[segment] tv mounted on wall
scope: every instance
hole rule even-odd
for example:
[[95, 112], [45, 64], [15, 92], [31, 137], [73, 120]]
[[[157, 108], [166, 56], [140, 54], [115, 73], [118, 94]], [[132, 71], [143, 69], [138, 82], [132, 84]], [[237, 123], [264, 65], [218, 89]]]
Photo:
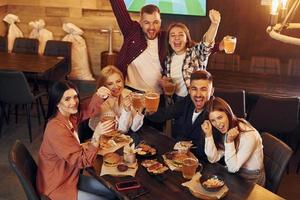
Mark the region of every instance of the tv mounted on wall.
[[153, 4], [157, 5], [160, 9], [161, 13], [168, 14], [188, 15], [195, 16], [206, 16], [206, 0], [124, 0], [128, 11], [136, 12], [140, 12], [141, 7], [147, 4]]

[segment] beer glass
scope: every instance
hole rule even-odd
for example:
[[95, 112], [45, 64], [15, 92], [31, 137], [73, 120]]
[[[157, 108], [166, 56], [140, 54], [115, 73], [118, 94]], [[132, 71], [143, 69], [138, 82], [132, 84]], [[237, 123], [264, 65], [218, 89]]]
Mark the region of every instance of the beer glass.
[[182, 169], [182, 174], [184, 178], [188, 179], [192, 179], [192, 178], [196, 172], [196, 170], [198, 166], [198, 160], [195, 158], [190, 157], [188, 158], [187, 158], [183, 160]]
[[112, 126], [111, 126], [109, 130], [110, 130], [109, 133], [113, 132], [113, 131], [117, 130], [118, 126], [117, 120], [116, 118], [116, 114], [114, 112], [110, 111], [106, 112], [105, 112], [101, 114], [100, 118], [100, 122], [112, 121], [114, 122]]
[[165, 95], [172, 96], [174, 94], [176, 87], [176, 85], [170, 77], [169, 79], [165, 80], [164, 79], [163, 87]]
[[224, 49], [226, 54], [233, 54], [235, 50], [236, 46], [237, 38], [233, 36], [225, 36], [224, 39]]
[[146, 92], [145, 97], [145, 106], [147, 111], [150, 112], [156, 112], [158, 108], [159, 104], [160, 95], [158, 93], [154, 92]]
[[143, 108], [144, 100], [144, 94], [136, 92], [133, 92], [131, 95], [132, 100], [132, 104], [133, 108], [137, 111]]

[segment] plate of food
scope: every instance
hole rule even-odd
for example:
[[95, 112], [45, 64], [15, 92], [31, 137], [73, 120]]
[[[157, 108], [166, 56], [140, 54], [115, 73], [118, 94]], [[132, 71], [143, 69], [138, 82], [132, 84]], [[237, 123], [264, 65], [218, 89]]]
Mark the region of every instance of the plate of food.
[[169, 168], [158, 161], [156, 160], [145, 160], [140, 164], [145, 167], [147, 171], [150, 175], [160, 175], [165, 173], [168, 169]]
[[216, 192], [220, 190], [225, 184], [224, 180], [219, 176], [217, 175], [202, 175], [200, 178], [200, 183], [202, 187], [206, 190], [210, 192]]
[[136, 150], [137, 155], [141, 157], [149, 157], [153, 156], [157, 154], [157, 149], [152, 145], [144, 143], [141, 143], [137, 145]]

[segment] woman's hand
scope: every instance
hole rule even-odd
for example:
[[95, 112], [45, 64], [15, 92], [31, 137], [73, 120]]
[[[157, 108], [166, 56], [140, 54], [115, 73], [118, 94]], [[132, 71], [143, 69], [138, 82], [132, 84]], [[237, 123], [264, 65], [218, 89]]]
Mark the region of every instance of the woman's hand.
[[212, 136], [212, 126], [209, 120], [206, 120], [202, 123], [201, 127], [205, 135], [205, 137], [209, 137]]
[[103, 86], [102, 86], [97, 90], [96, 94], [101, 98], [104, 100], [105, 100], [111, 95], [111, 91], [107, 88]]
[[229, 143], [234, 141], [235, 139], [239, 134], [239, 132], [238, 127], [235, 127], [231, 129], [227, 132], [227, 138], [226, 142]]
[[209, 17], [211, 21], [212, 24], [219, 24], [221, 20], [221, 16], [219, 12], [217, 10], [211, 9], [209, 12]]
[[162, 76], [160, 80], [159, 79], [158, 83], [163, 89], [165, 81], [169, 80], [169, 78], [168, 77], [164, 75], [165, 76]]
[[106, 134], [112, 131], [113, 129], [114, 131], [115, 125], [115, 121], [113, 120], [108, 120], [104, 122], [101, 122], [97, 125], [92, 138], [92, 144], [97, 147], [99, 146], [99, 140], [101, 135]]

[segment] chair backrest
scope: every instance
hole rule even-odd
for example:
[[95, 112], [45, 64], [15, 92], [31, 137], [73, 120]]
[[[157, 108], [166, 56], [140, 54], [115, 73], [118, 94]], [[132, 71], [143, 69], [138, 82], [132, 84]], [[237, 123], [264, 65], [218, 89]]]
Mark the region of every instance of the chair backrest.
[[14, 42], [14, 43], [12, 52], [15, 53], [34, 54], [38, 54], [38, 50], [39, 42], [37, 39], [27, 38], [16, 38]]
[[292, 155], [292, 151], [290, 147], [280, 140], [272, 135], [268, 133], [262, 133], [261, 136], [264, 149], [263, 148], [264, 156], [264, 164], [266, 176], [266, 182], [265, 187], [269, 190], [275, 193], [277, 193], [283, 174]]
[[236, 116], [242, 118], [246, 118], [246, 104], [245, 91], [243, 90], [230, 90], [218, 88], [216, 88], [215, 87], [214, 96], [220, 97], [226, 101], [229, 104], [233, 111]]
[[288, 66], [288, 75], [291, 76], [300, 76], [300, 59], [289, 59]]
[[26, 104], [31, 103], [34, 99], [34, 97], [30, 89], [29, 85], [25, 76], [23, 72], [17, 71], [8, 71], [0, 70], [0, 101], [5, 102], [3, 103], [18, 104]]
[[10, 165], [16, 174], [26, 194], [28, 200], [39, 200], [40, 198], [37, 191], [35, 186], [36, 182], [37, 167], [36, 163], [32, 157], [30, 153], [21, 141], [17, 140], [12, 147], [9, 153], [8, 159], [10, 164]]
[[227, 70], [232, 71], [239, 71], [240, 61], [240, 56], [236, 54], [228, 54], [220, 53], [216, 53], [212, 55], [211, 55], [209, 59], [208, 70], [211, 69]]
[[291, 132], [296, 129], [299, 124], [299, 98], [295, 97], [277, 97], [263, 96], [259, 96], [257, 102], [251, 110], [249, 114], [249, 121], [258, 131], [263, 132], [263, 131], [270, 132], [277, 134], [279, 134]]
[[0, 52], [7, 52], [8, 50], [7, 42], [7, 38], [2, 36], [0, 36]]
[[281, 75], [280, 74], [280, 60], [277, 58], [268, 57], [258, 56], [253, 56], [251, 59], [251, 64], [250, 71], [253, 73], [271, 74]]
[[55, 40], [48, 40], [46, 43], [44, 54], [44, 55], [49, 56], [64, 57], [65, 59], [64, 63], [63, 63], [52, 71], [51, 77], [50, 77], [47, 79], [54, 80], [59, 80], [63, 78], [68, 75], [71, 71], [71, 52], [72, 44], [71, 42]]

